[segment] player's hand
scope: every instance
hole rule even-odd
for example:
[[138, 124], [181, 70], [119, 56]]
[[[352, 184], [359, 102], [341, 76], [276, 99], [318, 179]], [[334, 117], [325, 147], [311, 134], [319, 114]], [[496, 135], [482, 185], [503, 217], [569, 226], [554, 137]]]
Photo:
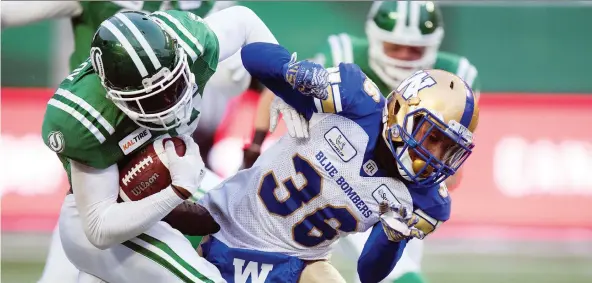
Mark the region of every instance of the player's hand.
[[286, 63], [283, 68], [285, 79], [293, 88], [305, 95], [314, 97], [323, 100], [327, 99], [328, 93], [329, 79], [328, 81], [329, 73], [322, 65], [306, 60], [296, 62], [296, 53], [293, 53], [290, 62]]
[[244, 149], [243, 154], [243, 168], [247, 169], [252, 167], [255, 162], [259, 156], [260, 152], [261, 146], [257, 144], [251, 144], [250, 146]]
[[186, 147], [186, 151], [184, 156], [179, 156], [172, 141], [166, 141], [165, 145], [165, 150], [168, 161], [169, 172], [170, 172], [172, 182], [172, 186], [176, 193], [183, 199], [187, 199], [193, 195], [198, 189], [205, 175], [205, 166], [200, 154], [198, 145], [188, 136], [182, 135], [177, 137], [182, 139]]
[[379, 207], [380, 211], [380, 221], [387, 236], [390, 241], [397, 242], [407, 238], [414, 238], [423, 239], [426, 235], [421, 231], [413, 226], [419, 222], [419, 218], [403, 205], [385, 202], [382, 202]]
[[295, 109], [278, 97], [275, 97], [270, 107], [270, 126], [269, 131], [272, 132], [276, 129], [279, 119], [279, 114], [281, 113], [287, 128], [288, 132], [291, 137], [298, 138], [309, 138], [308, 127], [308, 121]]

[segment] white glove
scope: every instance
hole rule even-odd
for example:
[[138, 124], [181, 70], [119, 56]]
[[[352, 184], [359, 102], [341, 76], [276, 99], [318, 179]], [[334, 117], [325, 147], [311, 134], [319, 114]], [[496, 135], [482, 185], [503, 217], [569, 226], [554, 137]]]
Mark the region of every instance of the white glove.
[[380, 220], [384, 230], [389, 240], [394, 242], [398, 242], [404, 239], [412, 237], [415, 238], [422, 239], [426, 236], [422, 231], [414, 227], [420, 219], [408, 209], [402, 205], [397, 203], [398, 204], [383, 202], [379, 206], [380, 212]]
[[185, 156], [179, 156], [172, 141], [167, 141], [165, 144], [165, 150], [168, 161], [169, 170], [172, 182], [172, 186], [176, 193], [183, 199], [187, 199], [197, 192], [205, 175], [205, 166], [200, 154], [198, 145], [197, 145], [190, 136], [180, 135], [182, 136], [177, 136], [184, 141], [186, 148]]
[[270, 107], [270, 132], [273, 132], [277, 126], [279, 119], [279, 114], [281, 113], [286, 125], [288, 132], [291, 137], [300, 138], [308, 138], [309, 136], [308, 121], [299, 113], [292, 107], [286, 103], [280, 98], [276, 96], [273, 101]]

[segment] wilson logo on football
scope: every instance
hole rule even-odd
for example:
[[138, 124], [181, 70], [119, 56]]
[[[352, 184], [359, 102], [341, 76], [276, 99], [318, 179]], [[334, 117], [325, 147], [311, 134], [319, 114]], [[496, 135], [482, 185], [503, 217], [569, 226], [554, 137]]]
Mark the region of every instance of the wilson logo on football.
[[134, 196], [140, 196], [144, 190], [145, 190], [154, 184], [155, 184], [159, 176], [158, 173], [153, 173], [149, 178], [147, 181], [140, 181], [140, 183], [134, 187], [131, 191]]

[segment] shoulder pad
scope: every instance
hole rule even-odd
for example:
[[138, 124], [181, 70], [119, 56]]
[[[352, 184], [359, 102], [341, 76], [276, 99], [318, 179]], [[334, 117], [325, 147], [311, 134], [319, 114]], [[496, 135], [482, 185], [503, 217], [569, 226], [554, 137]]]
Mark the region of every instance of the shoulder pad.
[[[77, 161], [96, 168], [105, 168], [113, 164], [109, 159], [111, 155], [101, 151], [101, 145], [105, 143], [115, 131], [115, 126], [113, 122], [113, 115], [118, 115], [118, 113], [105, 113], [102, 108], [84, 98], [74, 94], [71, 90], [64, 88], [59, 88], [48, 102], [48, 103], [42, 126], [42, 137], [46, 145], [53, 151], [60, 155]], [[114, 109], [114, 106], [108, 109]], [[106, 117], [105, 114], [111, 114]]]
[[410, 192], [413, 200], [414, 208], [414, 214], [420, 218], [419, 222], [414, 226], [422, 231], [427, 235], [431, 233], [442, 223], [449, 219], [451, 210], [451, 199], [445, 184], [441, 182], [441, 184], [430, 188], [426, 190], [419, 190], [410, 188]]
[[384, 106], [386, 102], [382, 94], [374, 82], [363, 73], [359, 66], [352, 64], [346, 64], [343, 63], [339, 65], [342, 84], [340, 88], [342, 93], [344, 102], [343, 101], [344, 116], [348, 116], [351, 118], [362, 117], [377, 112], [382, 113]]

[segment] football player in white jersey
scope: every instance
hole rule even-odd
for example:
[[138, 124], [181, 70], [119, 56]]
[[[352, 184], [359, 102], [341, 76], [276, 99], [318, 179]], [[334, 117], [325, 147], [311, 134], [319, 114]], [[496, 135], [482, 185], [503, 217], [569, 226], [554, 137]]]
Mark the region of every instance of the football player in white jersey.
[[249, 278], [254, 282], [344, 282], [327, 261], [336, 240], [349, 234], [373, 230], [358, 261], [358, 274], [362, 282], [378, 282], [388, 275], [399, 259], [409, 239], [421, 238], [431, 233], [450, 216], [450, 197], [445, 187], [440, 185], [445, 179], [454, 174], [469, 156], [474, 146], [472, 135], [477, 126], [479, 113], [477, 103], [470, 87], [456, 75], [440, 70], [417, 71], [385, 99], [372, 81], [355, 64], [341, 64], [335, 68], [324, 69], [321, 65], [306, 61], [297, 62], [286, 49], [276, 44], [252, 43], [242, 49], [243, 64], [252, 76], [260, 81], [310, 122], [309, 138], [304, 140], [284, 136], [261, 156], [251, 168], [241, 171], [204, 196], [200, 201], [222, 229], [200, 245], [201, 251], [208, 261], [216, 265], [227, 281], [246, 282]]

